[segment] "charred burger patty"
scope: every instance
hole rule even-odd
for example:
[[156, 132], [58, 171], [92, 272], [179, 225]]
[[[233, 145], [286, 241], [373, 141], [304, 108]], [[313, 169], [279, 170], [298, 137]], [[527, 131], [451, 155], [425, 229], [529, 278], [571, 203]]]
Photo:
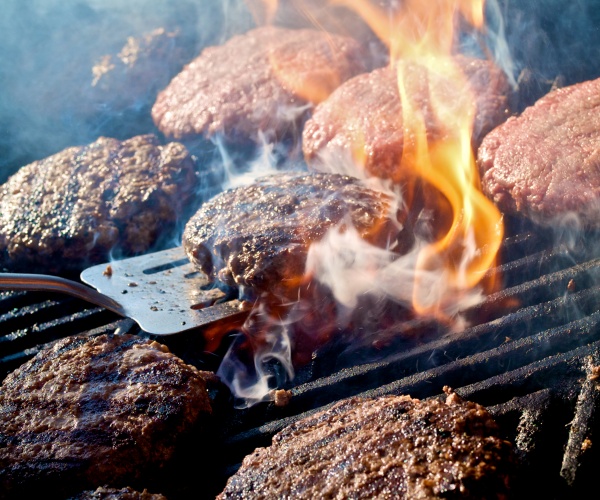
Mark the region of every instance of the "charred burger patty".
[[146, 490], [140, 491], [136, 491], [130, 487], [118, 488], [100, 487], [95, 490], [90, 490], [82, 492], [75, 496], [68, 499], [69, 500], [168, 500], [164, 495], [160, 494], [151, 493]]
[[154, 135], [142, 135], [123, 141], [102, 137], [87, 146], [69, 148], [45, 159], [24, 166], [0, 187], [0, 264], [9, 269], [58, 273], [68, 270], [79, 270], [89, 264], [106, 261], [111, 256], [130, 255], [147, 251], [160, 241], [167, 241], [174, 237], [178, 222], [194, 202], [197, 183], [194, 161], [184, 146], [175, 142], [162, 146]]
[[402, 217], [389, 195], [365, 187], [357, 178], [335, 174], [313, 174], [283, 173], [259, 179], [250, 185], [225, 191], [203, 205], [185, 226], [183, 237], [183, 246], [191, 261], [206, 274], [230, 285], [247, 286], [259, 292], [267, 291], [280, 296], [294, 295], [300, 280], [303, 276], [307, 253], [311, 243], [318, 241], [331, 229], [340, 224], [353, 225], [364, 239], [381, 247], [392, 245], [401, 230], [398, 219]]
[[70, 337], [41, 352], [7, 377], [3, 382], [0, 394], [0, 488], [8, 497], [23, 498], [27, 495], [59, 496], [86, 488], [109, 484], [113, 485], [141, 477], [145, 473], [163, 465], [173, 456], [179, 437], [193, 430], [201, 416], [212, 412], [203, 374], [172, 354], [163, 345], [131, 335], [103, 335], [90, 338]]
[[245, 458], [239, 470], [229, 480], [219, 499], [282, 498], [407, 498], [463, 498], [467, 499], [506, 498], [513, 465], [512, 445], [499, 437], [498, 428], [489, 413], [481, 405], [463, 401], [454, 394], [450, 394], [446, 401], [434, 400], [421, 401], [405, 396], [390, 396], [373, 399], [353, 398], [336, 404], [332, 408], [296, 422], [274, 436], [272, 446], [259, 448]]

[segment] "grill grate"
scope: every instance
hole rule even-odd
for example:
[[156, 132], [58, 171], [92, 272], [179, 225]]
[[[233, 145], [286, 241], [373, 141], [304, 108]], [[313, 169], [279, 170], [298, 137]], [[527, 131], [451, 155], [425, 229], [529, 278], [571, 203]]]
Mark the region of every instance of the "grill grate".
[[[444, 384], [453, 387], [459, 395], [488, 407], [509, 439], [516, 444], [521, 466], [515, 489], [518, 497], [543, 496], [562, 499], [583, 493], [594, 481], [593, 466], [600, 457], [594, 442], [599, 389], [600, 353], [600, 261], [585, 251], [576, 253], [532, 232], [521, 231], [505, 240], [500, 271], [504, 284], [502, 291], [488, 297], [484, 303], [466, 312], [473, 324], [461, 336], [435, 337], [412, 346], [406, 339], [393, 340], [385, 348], [369, 346], [353, 351], [339, 344], [322, 349], [297, 375], [290, 402], [285, 408], [266, 403], [242, 410], [232, 410], [227, 394], [216, 390], [218, 429], [211, 435], [211, 483], [200, 488], [208, 499], [218, 493], [246, 454], [258, 446], [268, 445], [273, 434], [292, 422], [352, 395], [409, 394], [420, 399], [441, 395]], [[0, 293], [0, 369], [4, 375], [34, 355], [43, 346], [59, 338], [80, 333], [92, 335], [116, 330], [144, 334], [134, 322], [75, 299], [34, 292]], [[187, 361], [203, 369], [216, 369], [220, 357], [202, 351], [201, 333], [192, 331], [158, 339]], [[155, 490], [174, 498], [198, 493], [199, 485], [195, 483], [196, 473], [186, 474], [176, 484], [156, 484]], [[178, 475], [207, 467], [196, 451], [188, 453]], [[402, 325], [407, 329], [422, 329], [423, 325]]]

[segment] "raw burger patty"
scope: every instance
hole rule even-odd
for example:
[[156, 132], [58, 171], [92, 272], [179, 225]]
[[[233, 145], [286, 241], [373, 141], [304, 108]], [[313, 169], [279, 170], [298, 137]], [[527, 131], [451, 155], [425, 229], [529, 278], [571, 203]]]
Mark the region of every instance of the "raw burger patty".
[[328, 498], [335, 499], [358, 498], [395, 498], [399, 499], [434, 498], [494, 499], [507, 498], [513, 463], [512, 445], [500, 438], [497, 426], [488, 412], [480, 405], [464, 401], [450, 393], [445, 402], [438, 400], [421, 401], [405, 396], [390, 396], [373, 399], [353, 398], [336, 404], [332, 408], [296, 422], [274, 436], [271, 447], [257, 449], [245, 458], [239, 470], [229, 480], [219, 499], [282, 498]]
[[481, 173], [483, 190], [505, 213], [525, 215], [541, 225], [552, 225], [568, 214], [576, 214], [585, 226], [600, 227], [600, 79], [577, 84], [554, 91], [539, 100], [517, 117], [512, 118], [488, 134], [478, 151], [478, 165]]
[[152, 116], [156, 125], [166, 136], [180, 140], [200, 135], [211, 137], [221, 133], [229, 142], [248, 142], [260, 140], [259, 131], [267, 133], [267, 137], [281, 137], [293, 134], [313, 103], [324, 98], [343, 81], [365, 70], [365, 55], [359, 44], [353, 39], [316, 30], [295, 30], [272, 27], [262, 27], [234, 37], [223, 45], [207, 48], [179, 74], [171, 82], [159, 95], [152, 110]]
[[[403, 154], [405, 137], [402, 122], [402, 105], [399, 93], [397, 71], [389, 67], [385, 67], [355, 77], [347, 81], [332, 93], [329, 98], [317, 106], [312, 116], [307, 122], [303, 131], [303, 153], [311, 169], [322, 171], [338, 168], [341, 161], [358, 156], [366, 171], [377, 177], [401, 180], [405, 174], [398, 170]], [[476, 115], [473, 133], [473, 145], [475, 150], [485, 134], [508, 117], [510, 88], [505, 74], [488, 61], [458, 56], [456, 61], [466, 76], [476, 99]], [[406, 73], [414, 99], [423, 115], [429, 139], [442, 137], [443, 133], [433, 111], [429, 95], [427, 73], [417, 65], [408, 65]], [[459, 102], [458, 96], [448, 96], [454, 102]]]

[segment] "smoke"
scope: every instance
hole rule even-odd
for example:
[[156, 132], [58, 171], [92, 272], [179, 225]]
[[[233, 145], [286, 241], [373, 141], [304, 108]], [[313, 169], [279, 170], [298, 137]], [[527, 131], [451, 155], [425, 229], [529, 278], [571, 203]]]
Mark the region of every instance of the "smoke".
[[518, 83], [518, 100], [516, 113], [530, 105], [554, 87], [567, 85], [600, 77], [600, 69], [596, 63], [600, 54], [600, 32], [597, 28], [600, 21], [600, 11], [597, 0], [577, 0], [569, 2], [561, 0], [543, 0], [524, 2], [517, 0], [498, 0], [494, 15], [497, 23], [500, 19], [504, 26], [506, 45], [513, 62], [513, 73]]
[[[118, 108], [109, 101], [100, 102], [89, 92], [93, 79], [92, 68], [103, 56], [118, 54], [130, 37], [140, 37], [159, 27], [178, 34], [176, 43], [181, 52], [180, 67], [209, 45], [219, 44], [255, 25], [244, 0], [12, 0], [3, 0], [0, 15], [0, 183], [23, 165], [74, 145], [88, 144], [102, 134], [122, 139], [142, 133], [157, 133], [148, 113], [154, 97], [150, 92], [132, 107]], [[503, 68], [515, 86], [518, 97], [518, 110], [530, 104], [554, 85], [572, 83], [600, 76], [597, 60], [600, 54], [600, 10], [594, 0], [540, 0], [525, 2], [518, 0], [487, 0], [486, 16], [488, 29], [484, 39], [466, 34], [462, 42], [462, 50], [490, 56]], [[330, 289], [338, 304], [335, 313], [336, 328], [350, 323], [352, 310], [368, 296], [407, 306], [413, 300], [415, 279], [422, 284], [421, 289], [432, 293], [423, 302], [438, 301], [448, 307], [443, 313], [457, 318], [456, 329], [461, 327], [456, 304], [469, 306], [482, 298], [478, 288], [456, 301], [443, 299], [455, 292], [444, 287], [444, 275], [423, 271], [415, 277], [415, 261], [427, 240], [422, 238], [400, 259], [387, 250], [368, 245], [347, 224], [344, 232], [338, 228], [309, 250], [307, 269], [315, 281]], [[263, 310], [254, 313], [270, 324], [262, 344], [253, 346], [258, 354], [249, 365], [239, 358], [239, 349], [230, 349], [218, 373], [231, 382], [234, 392], [252, 404], [263, 399], [283, 379], [293, 377], [291, 324], [311, 317], [298, 302], [284, 321]], [[304, 170], [301, 160], [291, 164], [286, 158], [301, 156], [265, 138], [261, 147], [251, 153], [229, 151], [218, 141], [210, 147], [202, 161], [207, 191], [240, 186], [283, 168]], [[281, 0], [274, 23], [294, 28], [313, 27], [360, 38], [368, 44], [374, 60], [384, 65], [385, 51], [368, 26], [344, 7], [326, 7], [327, 2], [316, 0]], [[326, 158], [327, 171], [350, 174], [365, 179], [365, 169], [358, 169], [351, 158]], [[570, 239], [575, 248], [580, 232], [575, 220], [571, 225]], [[283, 367], [280, 375], [271, 370], [273, 361]], [[397, 8], [398, 0], [376, 2]], [[286, 109], [281, 112], [298, 113], [304, 109]], [[424, 234], [428, 225], [423, 216]]]
[[258, 178], [274, 174], [282, 170], [302, 172], [306, 172], [306, 165], [302, 159], [301, 152], [299, 148], [300, 144], [296, 141], [286, 142], [271, 141], [262, 131], [258, 131], [258, 143], [251, 150], [233, 151], [224, 142], [220, 136], [214, 137], [213, 142], [216, 146], [220, 156], [220, 164], [224, 172], [224, 177], [221, 187], [226, 190], [250, 184]]
[[249, 355], [250, 359], [243, 359], [241, 355], [244, 351], [244, 343], [249, 341], [246, 337], [240, 336], [233, 342], [220, 365], [217, 374], [221, 380], [225, 381], [236, 398], [235, 406], [239, 408], [250, 407], [269, 398], [271, 391], [281, 386], [287, 381], [294, 378], [294, 369], [291, 361], [292, 355], [291, 341], [285, 324], [277, 322], [264, 331], [259, 344], [254, 346]]
[[[437, 315], [448, 320], [449, 331], [461, 331], [467, 325], [460, 312], [480, 303], [484, 297], [481, 287], [468, 288], [463, 286], [454, 287], [441, 261], [438, 266], [427, 268], [420, 268], [418, 264], [419, 257], [430, 242], [418, 236], [412, 247], [407, 253], [398, 256], [393, 247], [379, 248], [363, 240], [355, 229], [347, 222], [330, 231], [323, 239], [310, 247], [307, 258], [306, 273], [329, 289], [340, 306], [350, 311], [355, 310], [363, 297], [370, 297], [371, 302], [390, 301], [410, 311], [415, 298], [427, 309], [437, 308]], [[472, 239], [466, 239], [463, 260], [457, 266], [459, 275], [466, 272], [462, 268], [472, 259], [478, 248]], [[340, 324], [343, 328], [348, 325]]]
[[517, 77], [515, 63], [506, 39], [506, 22], [502, 12], [501, 6], [497, 0], [488, 0], [486, 3], [486, 47], [488, 47], [491, 53], [491, 57], [495, 62], [504, 72], [513, 88], [517, 87]]
[[[206, 46], [219, 43], [254, 26], [254, 20], [243, 0], [132, 0], [125, 2], [114, 0], [3, 0], [0, 19], [0, 183], [22, 165], [57, 152], [69, 146], [89, 143], [102, 134], [124, 139], [137, 133], [156, 132], [146, 112], [150, 102], [138, 104], [138, 109], [106, 109], [93, 101], [90, 105], [88, 88], [92, 80], [91, 68], [104, 55], [117, 54], [130, 37], [139, 37], [159, 27], [180, 33], [179, 42], [190, 60]], [[520, 86], [520, 108], [530, 104], [555, 84], [568, 84], [600, 76], [597, 60], [600, 53], [600, 12], [594, 0], [521, 2], [517, 0], [487, 0], [488, 47], [500, 65]], [[312, 0], [281, 0], [274, 23], [295, 28], [311, 26], [358, 37], [365, 41], [380, 58], [383, 53], [382, 48], [368, 27], [347, 9]], [[89, 105], [94, 107], [83, 117], [81, 109]], [[397, 2], [389, 1], [390, 9]]]
[[92, 68], [104, 55], [116, 56], [131, 37], [142, 37], [158, 28], [177, 34], [175, 41], [181, 59], [168, 61], [157, 71], [160, 84], [166, 85], [172, 75], [206, 46], [221, 42], [235, 33], [246, 31], [253, 23], [241, 0], [131, 0], [124, 2], [117, 0], [3, 0], [0, 17], [0, 183], [24, 164], [50, 155], [70, 146], [86, 144], [103, 135], [124, 139], [142, 133], [157, 133], [148, 114], [157, 90], [151, 87], [131, 106], [119, 106], [109, 96], [98, 96], [92, 86], [93, 79]]

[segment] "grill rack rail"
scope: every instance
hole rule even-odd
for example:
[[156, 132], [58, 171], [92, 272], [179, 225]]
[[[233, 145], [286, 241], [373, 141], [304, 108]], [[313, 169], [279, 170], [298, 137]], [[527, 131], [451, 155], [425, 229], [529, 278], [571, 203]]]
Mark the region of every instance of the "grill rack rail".
[[[444, 336], [408, 347], [405, 343], [393, 344], [382, 352], [371, 350], [357, 354], [367, 360], [354, 366], [347, 358], [332, 364], [332, 345], [319, 351], [310, 364], [300, 370], [290, 390], [294, 396], [285, 408], [268, 403], [241, 410], [232, 410], [229, 397], [219, 390], [214, 393], [218, 424], [208, 443], [196, 443], [211, 449], [210, 484], [190, 481], [187, 473], [207, 466], [203, 457], [190, 450], [181, 455], [182, 467], [170, 470], [171, 479], [157, 478], [153, 489], [173, 498], [184, 498], [192, 492], [211, 498], [221, 490], [228, 476], [234, 472], [245, 455], [258, 446], [268, 445], [274, 434], [296, 420], [326, 408], [343, 398], [357, 395], [370, 397], [387, 394], [409, 394], [420, 399], [441, 395], [443, 386], [451, 386], [460, 396], [486, 406], [496, 418], [506, 438], [515, 443], [521, 470], [514, 489], [518, 499], [534, 495], [552, 498], [568, 498], [586, 491], [594, 482], [594, 465], [600, 458], [599, 448], [595, 443], [600, 393], [600, 279], [600, 261], [586, 249], [578, 253], [530, 231], [506, 238], [503, 248], [503, 264], [498, 269], [504, 280], [503, 289], [466, 314], [475, 321], [461, 336]], [[36, 292], [4, 292], [0, 294], [0, 370], [3, 376], [36, 354], [43, 347], [60, 338], [76, 334], [93, 335], [117, 331], [146, 335], [134, 322], [73, 298]], [[220, 357], [202, 350], [201, 332], [192, 331], [170, 337], [156, 338], [181, 357], [202, 369], [215, 369]]]

